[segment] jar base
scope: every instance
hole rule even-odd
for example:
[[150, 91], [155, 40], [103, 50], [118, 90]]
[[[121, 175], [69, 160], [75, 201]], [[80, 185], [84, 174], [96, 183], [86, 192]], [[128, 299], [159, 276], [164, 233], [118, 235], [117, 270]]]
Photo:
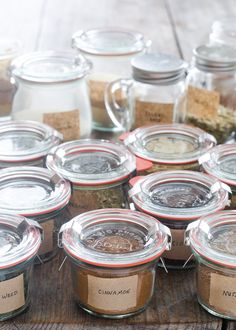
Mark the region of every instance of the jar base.
[[19, 315], [26, 312], [29, 307], [30, 303], [29, 302], [27, 303], [16, 311], [14, 312], [5, 313], [5, 316], [1, 316], [0, 314], [0, 322], [8, 320], [14, 318]]
[[123, 131], [123, 130], [117, 127], [106, 127], [99, 125], [95, 123], [93, 123], [92, 128], [92, 129], [96, 131], [107, 132], [115, 132], [119, 133], [118, 132], [122, 133]]
[[35, 261], [34, 259], [34, 264], [37, 265], [41, 265], [53, 259], [57, 254], [59, 250], [58, 247], [55, 251], [51, 252], [49, 252], [41, 256], [36, 256]]
[[[179, 270], [191, 269], [195, 268], [196, 264], [195, 262], [190, 261], [183, 267], [186, 261], [171, 260], [167, 259], [164, 258], [163, 260], [166, 268], [168, 269]], [[158, 263], [158, 267], [164, 268], [164, 267], [161, 261], [159, 259]]]
[[199, 297], [198, 298], [198, 303], [209, 313], [217, 317], [223, 318], [229, 320], [235, 321], [236, 319], [236, 315], [235, 317], [231, 317], [217, 312], [213, 310], [207, 306], [201, 301]]

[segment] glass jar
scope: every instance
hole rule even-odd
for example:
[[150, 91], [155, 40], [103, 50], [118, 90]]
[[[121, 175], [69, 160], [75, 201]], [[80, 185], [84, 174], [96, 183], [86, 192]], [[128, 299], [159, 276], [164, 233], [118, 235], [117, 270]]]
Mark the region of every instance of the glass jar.
[[0, 209], [4, 212], [9, 212], [25, 216], [38, 222], [44, 230], [44, 240], [38, 252], [38, 257], [36, 260], [37, 263], [46, 262], [55, 256], [58, 250], [57, 247], [57, 238], [59, 230], [62, 224], [69, 220], [69, 216], [66, 207], [69, 201], [71, 191], [69, 182], [59, 177], [55, 173], [51, 173], [48, 169], [26, 166], [19, 166], [0, 170]]
[[200, 305], [210, 313], [216, 316], [232, 320], [236, 320], [235, 296], [236, 280], [236, 211], [223, 211], [211, 215], [207, 215], [189, 226], [186, 232], [186, 244], [190, 245], [197, 262], [197, 295]]
[[38, 224], [33, 221], [20, 216], [0, 213], [0, 321], [2, 321], [14, 317], [24, 311], [28, 306], [30, 302], [30, 293], [31, 287], [33, 262], [41, 243], [41, 229]]
[[236, 70], [236, 50], [227, 46], [210, 46], [202, 45], [193, 50], [194, 55], [192, 67], [186, 79], [187, 90], [186, 103], [186, 108], [184, 112], [179, 114], [178, 120], [201, 128], [214, 136], [219, 144], [234, 139], [236, 128], [236, 98], [235, 94], [236, 82], [235, 76]]
[[211, 28], [211, 32], [209, 36], [209, 41], [211, 45], [227, 45], [236, 48], [236, 17], [234, 16], [228, 16], [230, 17], [225, 17], [218, 20], [214, 21]]
[[45, 167], [46, 156], [50, 149], [62, 142], [63, 136], [59, 132], [45, 124], [40, 123], [33, 121], [5, 121], [0, 124], [0, 169], [13, 166], [20, 166], [25, 165]]
[[[107, 87], [105, 95], [106, 107], [110, 117], [115, 125], [122, 130], [127, 131], [132, 128], [159, 123], [166, 124], [172, 123], [175, 120], [176, 114], [184, 105], [184, 97], [185, 85], [184, 83], [187, 64], [182, 60], [170, 55], [158, 53], [154, 54], [146, 54], [138, 56], [132, 59], [131, 63], [132, 69], [132, 79], [122, 79], [111, 82]], [[123, 96], [127, 103], [119, 106], [117, 96], [119, 91]]]
[[185, 169], [190, 170], [197, 170], [201, 169], [198, 162], [198, 158], [213, 147], [215, 146], [216, 142], [215, 138], [201, 129], [181, 124], [174, 124], [166, 125], [161, 124], [145, 127], [141, 127], [128, 134], [124, 134], [121, 139], [131, 152], [136, 156], [150, 163], [150, 166], [145, 169], [145, 171], [141, 171], [137, 174], [146, 174], [166, 170], [174, 170], [176, 169], [181, 170]]
[[169, 229], [151, 217], [136, 211], [117, 209], [104, 209], [91, 211], [74, 218], [68, 223], [62, 226], [60, 233], [61, 235], [60, 244], [63, 248], [71, 263], [72, 277], [72, 282], [75, 299], [79, 306], [93, 315], [110, 318], [124, 318], [142, 312], [147, 306], [153, 294], [157, 260], [160, 258], [164, 251], [170, 249], [171, 243], [171, 238]]
[[65, 141], [87, 137], [91, 132], [91, 112], [89, 96], [85, 77], [91, 69], [91, 63], [82, 57], [72, 52], [55, 52], [44, 51], [31, 53], [18, 57], [12, 62], [11, 69], [11, 74], [15, 81], [17, 88], [13, 103], [13, 109], [12, 118], [18, 120], [35, 120], [49, 125], [53, 127], [63, 134]]
[[[205, 174], [192, 171], [166, 171], [132, 179], [130, 182], [133, 187], [129, 192], [130, 198], [137, 210], [153, 216], [164, 224], [170, 228], [172, 237], [172, 249], [163, 255], [167, 267], [171, 268], [182, 269], [187, 260], [191, 258], [191, 252], [190, 248], [184, 245], [184, 233], [189, 223], [193, 222], [202, 216], [224, 209], [229, 203], [228, 191], [230, 188], [214, 178]], [[194, 266], [194, 259], [186, 263], [189, 268]]]
[[[119, 29], [93, 29], [86, 31], [77, 31], [72, 37], [72, 47], [74, 48], [91, 60], [93, 64], [93, 71], [89, 77], [90, 96], [93, 116], [93, 128], [97, 130], [106, 131], [113, 131], [120, 130], [113, 123], [106, 112], [104, 100], [104, 92], [108, 83], [116, 79], [123, 77], [130, 77], [130, 61], [135, 55], [146, 52], [151, 45], [151, 41], [145, 41], [143, 35], [137, 32]], [[118, 94], [118, 99], [122, 105], [122, 95]]]

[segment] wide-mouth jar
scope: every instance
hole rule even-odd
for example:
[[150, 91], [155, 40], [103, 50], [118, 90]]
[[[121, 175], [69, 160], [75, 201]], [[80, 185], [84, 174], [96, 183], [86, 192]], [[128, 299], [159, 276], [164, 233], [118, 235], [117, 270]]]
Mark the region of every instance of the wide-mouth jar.
[[[171, 251], [167, 251], [163, 256], [166, 264], [169, 268], [182, 268], [187, 260], [191, 257], [191, 252], [190, 248], [184, 245], [184, 233], [189, 223], [193, 222], [202, 216], [224, 209], [229, 203], [229, 194], [230, 188], [216, 179], [205, 174], [192, 171], [164, 171], [159, 173], [155, 173], [142, 177], [133, 178], [130, 182], [133, 186], [129, 192], [130, 199], [133, 203], [136, 209], [140, 211], [153, 216], [164, 224], [170, 228], [172, 236], [172, 247]], [[194, 266], [194, 261], [190, 260], [185, 267], [190, 267]]]
[[44, 231], [44, 240], [38, 252], [38, 258], [35, 260], [37, 263], [49, 260], [57, 254], [57, 236], [61, 225], [69, 219], [66, 207], [69, 201], [71, 192], [70, 185], [67, 181], [46, 169], [42, 168], [27, 166], [23, 167], [23, 166], [4, 169], [0, 170], [0, 209], [4, 212], [9, 212], [27, 217], [36, 221], [41, 225]]
[[165, 250], [170, 248], [171, 244], [171, 236], [168, 228], [163, 225], [154, 218], [136, 211], [117, 209], [104, 209], [87, 212], [76, 217], [62, 227], [60, 233], [60, 244], [63, 248], [71, 263], [72, 279], [73, 288], [75, 299], [79, 306], [88, 312], [98, 316], [110, 318], [120, 318], [127, 317], [140, 312], [146, 308], [153, 294], [157, 260], [159, 259]]
[[190, 245], [197, 262], [197, 292], [198, 300], [202, 307], [206, 309], [210, 313], [216, 316], [228, 319], [236, 320], [235, 298], [236, 278], [236, 211], [222, 211], [211, 215], [207, 215], [203, 217], [198, 221], [189, 225], [186, 232], [186, 244]]
[[37, 253], [41, 243], [41, 234], [42, 230], [38, 224], [38, 223], [20, 216], [3, 213], [1, 210], [0, 217], [0, 321], [2, 321], [14, 317], [26, 309], [30, 302], [30, 293], [32, 278], [33, 261]]

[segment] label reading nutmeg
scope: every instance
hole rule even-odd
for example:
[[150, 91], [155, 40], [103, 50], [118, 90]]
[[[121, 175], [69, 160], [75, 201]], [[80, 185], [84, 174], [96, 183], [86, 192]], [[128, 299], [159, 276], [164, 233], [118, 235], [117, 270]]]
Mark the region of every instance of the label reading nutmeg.
[[44, 254], [52, 251], [53, 249], [53, 238], [54, 224], [54, 220], [50, 220], [40, 224], [43, 229], [44, 239], [42, 243], [38, 252], [39, 255], [43, 255]]
[[94, 308], [98, 310], [103, 310], [107, 312], [124, 312], [128, 309], [135, 307], [137, 303], [137, 293], [138, 279], [138, 275], [131, 276], [119, 278], [104, 278], [88, 275], [88, 304]]
[[171, 229], [172, 241], [172, 247], [170, 251], [166, 251], [163, 256], [168, 259], [175, 260], [182, 260], [186, 261], [191, 255], [192, 253], [190, 247], [186, 246], [184, 243], [184, 236], [185, 230], [173, 229]]
[[0, 282], [0, 314], [2, 314], [14, 311], [20, 308], [25, 305], [24, 283], [24, 275], [22, 274], [18, 276], [8, 280]]

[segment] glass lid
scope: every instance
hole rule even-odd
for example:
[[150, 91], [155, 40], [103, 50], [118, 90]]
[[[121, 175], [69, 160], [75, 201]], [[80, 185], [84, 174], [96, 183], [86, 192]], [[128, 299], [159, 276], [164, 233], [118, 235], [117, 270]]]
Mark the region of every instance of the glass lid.
[[99, 185], [113, 183], [127, 178], [136, 168], [136, 164], [135, 157], [121, 144], [103, 140], [83, 139], [80, 140], [64, 143], [52, 150], [47, 157], [47, 167], [58, 174], [76, 184], [81, 185]]
[[12, 212], [26, 216], [39, 215], [55, 211], [65, 206], [69, 202], [71, 191], [69, 182], [66, 181], [47, 169], [36, 167], [27, 166], [21, 167], [13, 167], [0, 170], [0, 209], [7, 212]]
[[84, 213], [74, 218], [69, 222], [62, 226], [60, 232], [61, 237], [60, 242], [64, 249], [72, 258], [80, 260], [87, 263], [103, 267], [128, 267], [150, 262], [158, 258], [165, 250], [169, 250], [171, 245], [171, 238], [169, 229], [154, 218], [136, 211], [120, 209], [101, 209]]
[[184, 171], [166, 171], [155, 173], [142, 177], [134, 184], [133, 188], [129, 191], [129, 195], [139, 210], [146, 212], [158, 217], [175, 220], [191, 220], [196, 219], [203, 215], [223, 209], [228, 205], [230, 188], [216, 179], [205, 174], [204, 174], [193, 171], [182, 170]]
[[174, 124], [166, 125], [158, 124], [160, 125], [147, 126], [136, 129], [128, 135], [128, 136], [124, 141], [124, 143], [135, 155], [155, 163], [172, 164], [183, 164], [196, 162], [201, 155], [216, 145], [216, 141], [213, 136], [198, 128], [181, 124]]
[[47, 125], [34, 121], [5, 121], [0, 124], [0, 161], [5, 162], [15, 162], [28, 161], [36, 159], [45, 156], [51, 148], [57, 145], [62, 142], [63, 136], [59, 132]]
[[41, 243], [41, 229], [37, 222], [30, 220], [18, 215], [14, 215], [2, 213], [0, 213], [0, 269], [9, 268], [28, 260], [36, 255]]

